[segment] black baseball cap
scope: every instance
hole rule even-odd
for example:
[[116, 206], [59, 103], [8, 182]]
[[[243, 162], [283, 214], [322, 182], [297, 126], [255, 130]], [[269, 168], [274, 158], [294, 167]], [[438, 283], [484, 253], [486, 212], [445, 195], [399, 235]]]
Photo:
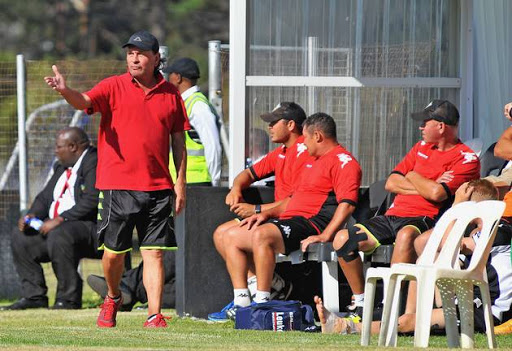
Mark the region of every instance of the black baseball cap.
[[176, 60], [170, 65], [166, 67], [163, 71], [166, 73], [175, 73], [179, 74], [184, 77], [190, 79], [197, 79], [200, 77], [200, 73], [199, 68], [196, 61], [190, 58], [186, 57], [182, 58]]
[[132, 45], [144, 51], [149, 51], [150, 49], [153, 53], [157, 53], [159, 50], [159, 44], [157, 39], [150, 33], [147, 31], [143, 30], [135, 33], [130, 37], [128, 41], [122, 47], [124, 48], [130, 45]]
[[297, 104], [293, 102], [281, 102], [269, 113], [260, 116], [265, 122], [270, 123], [275, 122], [281, 119], [291, 120], [295, 121], [298, 126], [302, 126], [303, 123], [306, 119], [306, 115], [303, 109]]
[[435, 120], [450, 125], [454, 126], [458, 125], [460, 117], [459, 113], [456, 107], [450, 102], [446, 100], [441, 100], [437, 99], [431, 101], [424, 109], [423, 111], [414, 113], [411, 114], [412, 119], [419, 121]]

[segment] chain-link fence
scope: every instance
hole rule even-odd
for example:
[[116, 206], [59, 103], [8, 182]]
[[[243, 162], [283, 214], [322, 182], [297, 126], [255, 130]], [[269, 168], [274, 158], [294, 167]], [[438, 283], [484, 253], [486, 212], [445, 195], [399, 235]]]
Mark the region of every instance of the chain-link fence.
[[[77, 111], [68, 104], [55, 92], [47, 86], [42, 77], [53, 74], [51, 66], [54, 62], [40, 61], [26, 61], [26, 101], [27, 161], [30, 204], [52, 174], [52, 166], [55, 159], [54, 150], [56, 132], [66, 126], [72, 125], [81, 127], [88, 133], [94, 144], [96, 140], [100, 114], [89, 116], [81, 111]], [[10, 235], [16, 230], [16, 224], [19, 217], [19, 176], [17, 139], [17, 107], [16, 62], [0, 63], [0, 210], [0, 284], [0, 298], [11, 298], [17, 296], [19, 285], [13, 266], [10, 245]], [[101, 60], [92, 61], [67, 61], [55, 62], [61, 72], [65, 75], [68, 85], [80, 91], [88, 90], [96, 83], [105, 77], [124, 72], [126, 68], [125, 61]], [[45, 265], [45, 271], [50, 271], [49, 265]]]

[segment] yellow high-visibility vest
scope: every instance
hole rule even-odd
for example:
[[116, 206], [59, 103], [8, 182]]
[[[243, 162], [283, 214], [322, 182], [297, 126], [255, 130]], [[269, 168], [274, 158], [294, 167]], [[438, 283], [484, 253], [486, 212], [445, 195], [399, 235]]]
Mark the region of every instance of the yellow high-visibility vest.
[[[194, 183], [198, 183], [211, 182], [211, 176], [210, 176], [203, 146], [195, 129], [191, 128], [190, 130], [185, 132], [185, 142], [187, 154], [187, 168], [186, 172], [187, 184]], [[194, 105], [196, 102], [201, 101], [207, 104], [214, 115], [217, 117], [217, 114], [214, 108], [209, 101], [200, 91], [195, 92], [185, 99], [185, 104], [187, 115], [190, 116]], [[173, 157], [171, 151], [169, 159], [170, 159], [169, 168], [173, 180], [175, 181], [177, 176], [174, 164]], [[200, 116], [195, 116], [195, 118], [200, 118]]]

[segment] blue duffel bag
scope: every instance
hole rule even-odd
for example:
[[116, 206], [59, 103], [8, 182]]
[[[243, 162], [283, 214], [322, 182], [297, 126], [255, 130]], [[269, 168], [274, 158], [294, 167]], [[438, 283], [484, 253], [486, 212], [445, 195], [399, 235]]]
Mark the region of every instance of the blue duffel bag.
[[299, 301], [290, 300], [290, 301], [273, 300], [268, 302], [257, 304], [253, 304], [247, 307], [239, 308], [236, 312], [235, 329], [270, 330], [277, 331], [300, 330], [305, 330], [315, 325], [314, 322], [314, 315], [311, 306], [303, 304]]

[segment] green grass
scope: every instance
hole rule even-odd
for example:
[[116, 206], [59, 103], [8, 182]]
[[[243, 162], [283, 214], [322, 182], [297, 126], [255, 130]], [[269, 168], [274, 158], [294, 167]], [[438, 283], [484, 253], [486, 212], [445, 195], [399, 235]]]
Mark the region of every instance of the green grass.
[[[192, 318], [178, 318], [173, 310], [163, 312], [173, 317], [169, 329], [145, 330], [142, 326], [146, 316], [146, 311], [119, 312], [118, 317], [118, 327], [111, 329], [99, 329], [94, 325], [99, 310], [95, 308], [76, 311], [31, 310], [27, 311], [0, 311], [0, 349], [25, 350], [51, 349], [56, 350], [143, 350], [171, 349], [264, 350], [325, 350], [360, 349], [358, 336], [327, 335], [296, 332], [279, 333], [255, 331], [239, 331], [234, 329], [232, 323], [217, 324]], [[431, 349], [446, 348], [446, 337], [434, 336], [431, 340]], [[413, 337], [399, 337], [399, 345], [401, 349], [411, 349], [413, 344]], [[512, 346], [512, 336], [499, 336], [498, 345], [502, 349]], [[477, 348], [487, 348], [484, 335], [478, 334], [477, 338]], [[374, 345], [366, 350], [376, 349]], [[375, 337], [371, 344], [376, 345]]]
[[[25, 311], [0, 311], [0, 350], [7, 350], [119, 350], [195, 349], [214, 350], [228, 349], [239, 350], [321, 350], [362, 349], [359, 345], [359, 336], [326, 335], [295, 332], [278, 333], [234, 330], [232, 322], [217, 324], [198, 319], [177, 317], [173, 309], [163, 313], [173, 317], [169, 329], [159, 330], [146, 330], [141, 328], [146, 316], [145, 310], [135, 310], [131, 312], [119, 312], [118, 317], [118, 327], [113, 329], [98, 329], [95, 324], [99, 309], [95, 308], [102, 300], [84, 283], [83, 306], [88, 308], [76, 311], [57, 311], [41, 309]], [[84, 277], [90, 274], [102, 274], [101, 264], [99, 260], [83, 260], [81, 269]], [[49, 289], [51, 305], [54, 300], [56, 283], [50, 264], [44, 264], [45, 275]], [[430, 340], [431, 349], [437, 350], [446, 348], [446, 337], [434, 336]], [[497, 337], [499, 349], [512, 349], [512, 335]], [[410, 349], [413, 345], [413, 337], [399, 337], [399, 349]], [[476, 338], [477, 348], [486, 348], [486, 340], [484, 335], [478, 334]], [[141, 259], [136, 253], [132, 258], [135, 267]], [[13, 301], [0, 301], [1, 306]], [[364, 350], [377, 349], [373, 346]], [[376, 337], [371, 344], [376, 345]]]

